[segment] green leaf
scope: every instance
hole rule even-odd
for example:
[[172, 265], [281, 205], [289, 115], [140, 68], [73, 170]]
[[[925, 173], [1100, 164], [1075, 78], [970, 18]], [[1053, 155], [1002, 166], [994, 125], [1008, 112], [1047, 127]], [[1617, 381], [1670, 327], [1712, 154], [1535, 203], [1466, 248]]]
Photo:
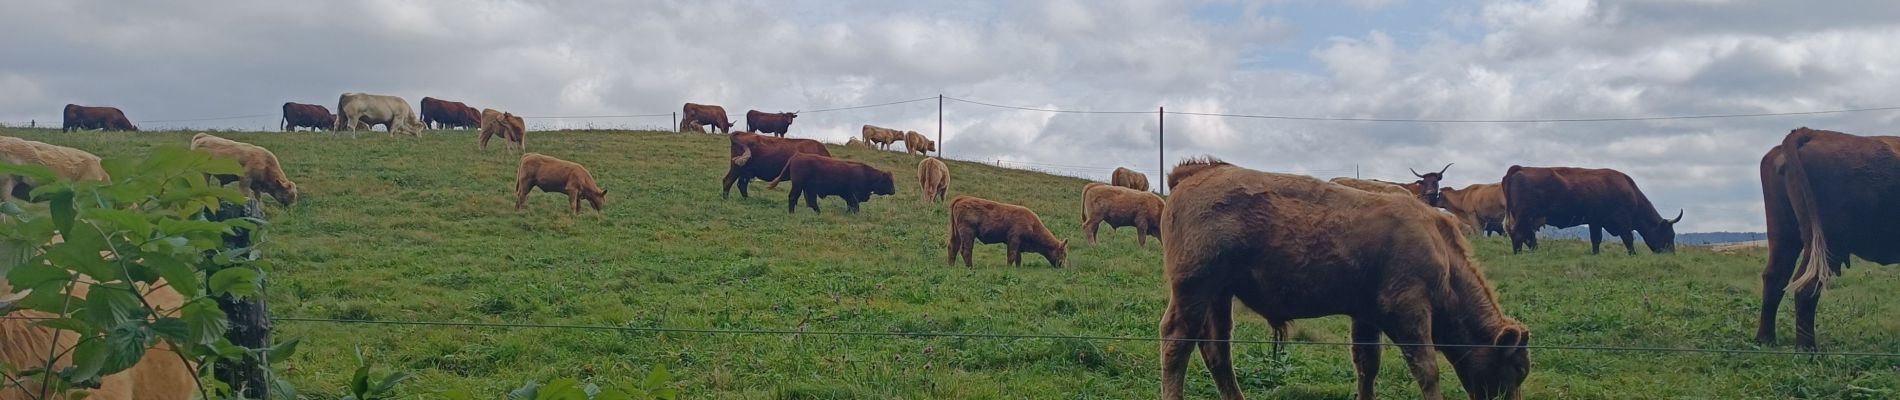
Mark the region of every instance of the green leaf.
[[276, 362], [287, 360], [295, 354], [298, 346], [302, 338], [294, 338], [287, 341], [281, 342], [264, 350], [269, 360]]
[[241, 267], [234, 267], [217, 271], [209, 280], [210, 294], [229, 294], [236, 297], [248, 297], [256, 294], [259, 290], [261, 280], [259, 272], [255, 268]]
[[541, 387], [540, 383], [533, 381], [529, 381], [521, 387], [508, 393], [506, 399], [509, 400], [534, 400], [538, 399], [539, 391]]
[[194, 298], [199, 296], [201, 286], [197, 272], [191, 265], [166, 255], [152, 254], [146, 254], [143, 258], [144, 265], [154, 270], [172, 288], [179, 292], [184, 298]]
[[13, 175], [17, 175], [39, 181], [51, 182], [57, 179], [57, 174], [49, 167], [41, 165], [0, 163], [0, 174]]
[[77, 381], [83, 381], [99, 376], [109, 358], [109, 350], [105, 342], [96, 338], [88, 338], [79, 342], [71, 351], [72, 365], [68, 370], [62, 373], [69, 379]]
[[31, 217], [28, 213], [17, 204], [13, 202], [4, 202], [0, 204], [0, 213], [14, 218], [27, 219]]
[[208, 298], [201, 298], [184, 305], [180, 316], [187, 328], [187, 337], [184, 343], [206, 345], [214, 345], [218, 340], [223, 338], [229, 327], [230, 322], [226, 313], [217, 307], [216, 303]]
[[210, 347], [216, 356], [223, 359], [237, 360], [248, 354], [249, 349], [237, 345], [222, 337], [218, 337]]
[[671, 375], [662, 364], [656, 364], [652, 371], [647, 375], [642, 384], [642, 388], [649, 390], [662, 387], [671, 381]]
[[61, 284], [72, 279], [69, 271], [41, 263], [29, 263], [17, 266], [8, 271], [6, 278], [12, 286], [24, 288], [29, 287], [41, 287], [48, 283], [56, 282]]
[[76, 213], [73, 202], [74, 197], [74, 193], [70, 191], [59, 191], [51, 195], [49, 201], [50, 212], [56, 227], [62, 232], [66, 232], [70, 237], [73, 232], [72, 229]]
[[190, 328], [184, 319], [178, 318], [159, 318], [153, 321], [151, 328], [159, 337], [179, 343], [191, 343], [190, 338]]
[[39, 320], [34, 324], [46, 328], [76, 332], [81, 336], [91, 336], [96, 330], [94, 326], [78, 319], [70, 318], [58, 318], [54, 319]]
[[17, 308], [36, 310], [49, 313], [64, 315], [72, 312], [76, 309], [82, 308], [83, 300], [76, 298], [65, 293], [67, 282], [62, 280], [55, 282], [47, 282], [31, 288], [32, 292], [15, 304]]
[[90, 288], [85, 299], [85, 305], [89, 322], [102, 327], [117, 327], [132, 321], [143, 321], [150, 312], [138, 297], [126, 283], [119, 284], [95, 284]]
[[381, 383], [376, 386], [372, 389], [372, 393], [379, 395], [386, 395], [393, 392], [396, 386], [402, 382], [411, 378], [412, 374], [405, 372], [397, 372], [389, 375], [384, 378]]
[[108, 353], [107, 361], [99, 373], [103, 375], [110, 375], [133, 367], [144, 355], [146, 349], [151, 346], [152, 332], [140, 323], [144, 321], [131, 321], [130, 323], [122, 324], [107, 331], [104, 337]]
[[101, 226], [109, 231], [122, 230], [131, 232], [133, 237], [139, 240], [143, 240], [151, 237], [152, 225], [143, 215], [133, 212], [124, 210], [100, 208], [86, 210], [86, 217], [93, 220], [108, 223]]
[[271, 382], [271, 387], [272, 397], [282, 399], [298, 399], [297, 392], [294, 386], [287, 380], [278, 377]]
[[159, 222], [158, 226], [161, 231], [170, 235], [185, 236], [190, 236], [194, 234], [231, 234], [230, 226], [220, 223], [201, 220], [171, 219], [164, 219]]

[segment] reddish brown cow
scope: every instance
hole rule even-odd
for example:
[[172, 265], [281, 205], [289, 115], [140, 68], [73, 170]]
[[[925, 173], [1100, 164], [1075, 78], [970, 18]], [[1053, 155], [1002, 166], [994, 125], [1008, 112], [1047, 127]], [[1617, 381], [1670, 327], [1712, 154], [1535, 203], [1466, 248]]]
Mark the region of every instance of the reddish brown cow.
[[728, 197], [736, 182], [742, 197], [749, 198], [748, 185], [753, 178], [777, 177], [781, 175], [786, 164], [794, 154], [803, 153], [830, 156], [828, 149], [819, 141], [807, 139], [786, 139], [760, 135], [748, 132], [735, 132], [730, 137], [731, 143], [729, 169], [723, 180], [722, 198]]
[[523, 155], [519, 163], [516, 185], [516, 211], [524, 211], [526, 196], [535, 188], [551, 193], [563, 193], [568, 194], [571, 213], [576, 214], [580, 213], [580, 201], [585, 200], [599, 213], [606, 200], [607, 191], [600, 188], [588, 170], [580, 164], [532, 152]]
[[102, 129], [108, 131], [140, 131], [137, 127], [131, 123], [121, 110], [113, 107], [99, 107], [81, 106], [74, 104], [67, 104], [63, 111], [63, 117], [62, 132], [68, 132], [78, 130]]
[[1166, 178], [1172, 193], [1161, 221], [1165, 251], [1164, 277], [1170, 297], [1160, 322], [1162, 372], [1161, 399], [1182, 399], [1189, 358], [1198, 347], [1222, 399], [1242, 399], [1232, 363], [1230, 343], [1236, 300], [1272, 322], [1340, 315], [1352, 317], [1352, 358], [1358, 378], [1358, 399], [1372, 399], [1382, 350], [1381, 334], [1398, 345], [1425, 399], [1440, 399], [1438, 353], [1445, 355], [1471, 399], [1515, 398], [1530, 369], [1528, 328], [1502, 312], [1495, 295], [1451, 217], [1418, 202], [1393, 195], [1376, 194], [1301, 176], [1252, 171], [1208, 158], [1178, 164]]
[[1641, 233], [1645, 243], [1654, 253], [1674, 252], [1675, 224], [1682, 219], [1681, 213], [1674, 219], [1664, 219], [1630, 177], [1616, 170], [1560, 167], [1544, 168], [1512, 165], [1502, 181], [1511, 226], [1507, 228], [1512, 239], [1514, 254], [1526, 247], [1535, 250], [1537, 246], [1535, 233], [1543, 224], [1563, 228], [1588, 224], [1591, 234], [1592, 254], [1599, 253], [1604, 230], [1619, 237], [1630, 254], [1635, 254], [1635, 233]]
[[968, 196], [958, 196], [950, 202], [948, 256], [947, 263], [953, 266], [960, 253], [967, 267], [973, 267], [972, 253], [975, 244], [979, 242], [987, 244], [1005, 243], [1007, 264], [1011, 266], [1021, 266], [1021, 252], [1040, 253], [1054, 268], [1065, 266], [1067, 240], [1057, 240], [1033, 211], [1025, 207]]
[[794, 213], [797, 201], [802, 194], [808, 207], [816, 213], [821, 212], [817, 204], [817, 198], [827, 196], [839, 196], [847, 202], [847, 213], [858, 213], [860, 203], [870, 200], [872, 195], [895, 195], [893, 174], [875, 168], [861, 162], [841, 160], [825, 156], [806, 153], [797, 153], [789, 160], [779, 176], [767, 187], [774, 188], [779, 181], [788, 179], [793, 182], [787, 201], [787, 213]]
[[765, 113], [750, 109], [746, 115], [747, 127], [749, 131], [756, 132], [771, 133], [778, 137], [783, 137], [789, 132], [789, 127], [797, 116], [797, 112]]
[[332, 130], [333, 124], [336, 118], [326, 107], [320, 105], [287, 102], [282, 105], [282, 117], [279, 128], [286, 132], [291, 132], [300, 127], [306, 127], [315, 130]]
[[1900, 198], [1900, 136], [1860, 136], [1803, 127], [1792, 131], [1762, 158], [1760, 169], [1766, 214], [1769, 257], [1762, 275], [1762, 304], [1756, 340], [1767, 344], [1775, 341], [1775, 315], [1785, 290], [1795, 289], [1796, 347], [1806, 350], [1816, 350], [1814, 322], [1822, 289], [1831, 275], [1837, 274], [1851, 256], [1882, 264], [1900, 263], [1900, 218], [1900, 207], [1893, 207], [1892, 199]]
[[729, 120], [723, 107], [716, 105], [706, 105], [691, 103], [684, 103], [681, 115], [682, 127], [689, 126], [685, 123], [689, 121], [706, 126], [710, 126], [722, 133], [730, 133], [730, 129], [734, 124]]
[[443, 100], [430, 97], [424, 97], [421, 102], [421, 118], [425, 127], [432, 129], [456, 129], [479, 128], [481, 115], [478, 110], [461, 102]]

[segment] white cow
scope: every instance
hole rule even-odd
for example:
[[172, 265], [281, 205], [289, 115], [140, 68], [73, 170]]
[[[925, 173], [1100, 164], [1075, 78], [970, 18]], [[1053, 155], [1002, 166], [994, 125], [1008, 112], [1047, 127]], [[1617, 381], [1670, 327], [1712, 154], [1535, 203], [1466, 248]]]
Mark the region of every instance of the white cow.
[[422, 123], [418, 120], [417, 115], [402, 97], [359, 93], [346, 93], [340, 96], [335, 127], [339, 131], [367, 130], [376, 125], [384, 125], [392, 137], [398, 132], [419, 137], [423, 129]]

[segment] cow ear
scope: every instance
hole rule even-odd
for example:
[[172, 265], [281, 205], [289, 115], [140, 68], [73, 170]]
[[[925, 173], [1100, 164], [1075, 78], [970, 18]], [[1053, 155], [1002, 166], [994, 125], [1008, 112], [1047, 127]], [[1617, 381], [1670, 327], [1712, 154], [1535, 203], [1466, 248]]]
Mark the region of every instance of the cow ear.
[[1499, 332], [1493, 343], [1494, 346], [1517, 348], [1527, 347], [1530, 336], [1527, 328], [1521, 325], [1514, 324], [1505, 328]]

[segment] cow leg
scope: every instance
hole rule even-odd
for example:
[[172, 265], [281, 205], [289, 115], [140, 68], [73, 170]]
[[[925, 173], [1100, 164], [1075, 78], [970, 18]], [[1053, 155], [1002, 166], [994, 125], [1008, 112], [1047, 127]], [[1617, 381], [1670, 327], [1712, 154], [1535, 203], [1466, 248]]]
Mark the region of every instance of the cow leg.
[[1096, 244], [1099, 227], [1101, 220], [1100, 218], [1091, 216], [1086, 219], [1084, 223], [1084, 230], [1086, 238], [1091, 245]]
[[1774, 343], [1776, 336], [1776, 314], [1801, 253], [1802, 244], [1798, 236], [1786, 239], [1774, 238], [1769, 241], [1769, 255], [1766, 267], [1761, 274], [1762, 286], [1762, 305], [1758, 321], [1758, 331], [1755, 339], [1758, 343], [1769, 344]]
[[1591, 248], [1591, 254], [1595, 255], [1600, 253], [1600, 244], [1601, 246], [1603, 232], [1601, 227], [1593, 224], [1588, 227], [1590, 232]]
[[[1796, 348], [1806, 351], [1814, 351], [1818, 349], [1815, 330], [1815, 319], [1822, 290], [1821, 280], [1815, 279], [1808, 284], [1797, 288], [1794, 296], [1796, 317]], [[1825, 267], [1838, 272], [1842, 262], [1830, 258], [1825, 261]], [[1806, 257], [1826, 257], [1827, 252], [1823, 250], [1811, 249]]]
[[749, 189], [748, 191], [749, 184], [752, 179], [751, 175], [742, 174], [737, 177], [737, 181], [738, 189], [741, 194], [742, 198], [749, 198]]
[[18, 183], [14, 177], [9, 175], [0, 175], [0, 200], [7, 202], [16, 202], [16, 198], [13, 195], [15, 187]]
[[[1404, 309], [1390, 314], [1385, 320], [1392, 323], [1381, 325], [1395, 344], [1399, 344], [1403, 356], [1422, 393], [1421, 400], [1442, 400], [1439, 385], [1438, 361], [1432, 343], [1432, 320], [1429, 309]], [[1420, 296], [1407, 296], [1395, 298], [1425, 298], [1422, 293], [1416, 293]]]
[[959, 246], [959, 250], [967, 268], [973, 268], [973, 250], [976, 243], [975, 232], [972, 228], [961, 234], [961, 241]]
[[802, 194], [801, 189], [798, 185], [795, 185], [788, 191], [787, 206], [788, 213], [795, 213], [796, 204]]
[[804, 195], [807, 206], [812, 209], [816, 213], [821, 213], [818, 203], [818, 193], [814, 191], [805, 191]]
[[525, 199], [532, 189], [531, 185], [521, 183], [517, 183], [517, 188], [515, 210], [518, 212], [525, 210]]
[[953, 266], [960, 250], [960, 233], [957, 225], [953, 223], [950, 227], [948, 234], [947, 247], [947, 255], [946, 264]]
[[[1633, 255], [1637, 253], [1634, 243], [1636, 235], [1634, 231], [1632, 230], [1622, 234], [1621, 239], [1625, 247], [1628, 254]], [[1645, 238], [1645, 240], [1652, 240], [1654, 239]]]
[[569, 196], [571, 215], [575, 215], [577, 216], [580, 211], [581, 201], [581, 197], [578, 192], [570, 191]]
[[1006, 265], [1014, 267], [1020, 267], [1021, 263], [1020, 242], [1020, 238], [1012, 234], [1006, 241]]
[[1223, 399], [1241, 399], [1242, 395], [1238, 386], [1231, 358], [1231, 338], [1233, 326], [1232, 299], [1211, 301], [1211, 309], [1206, 316], [1206, 336], [1213, 340], [1200, 342], [1199, 347], [1204, 363], [1215, 381], [1217, 389]]
[[847, 213], [852, 214], [858, 213], [860, 208], [860, 203], [857, 196], [852, 194], [846, 194], [845, 199], [847, 206]]
[[1171, 284], [1169, 301], [1160, 322], [1159, 331], [1161, 338], [1159, 353], [1162, 366], [1161, 398], [1165, 400], [1182, 400], [1189, 359], [1196, 347], [1192, 341], [1210, 339], [1208, 317], [1215, 302], [1232, 300], [1223, 297], [1226, 293], [1210, 293], [1221, 287], [1220, 282], [1209, 281], [1212, 277], [1200, 276], [1183, 276]]
[[728, 198], [734, 184], [737, 180], [738, 176], [735, 170], [729, 170], [728, 172], [722, 180], [722, 199]]
[[1138, 248], [1145, 248], [1146, 237], [1148, 236], [1149, 228], [1145, 220], [1138, 218], [1135, 224], [1138, 243]]
[[490, 139], [493, 134], [493, 132], [484, 129], [480, 132], [479, 139], [479, 150], [484, 151], [486, 150], [486, 147]]
[[1377, 325], [1366, 319], [1360, 318], [1354, 318], [1351, 330], [1351, 335], [1353, 344], [1351, 351], [1357, 379], [1357, 400], [1371, 400], [1375, 399], [1374, 391], [1381, 360], [1381, 331]]

